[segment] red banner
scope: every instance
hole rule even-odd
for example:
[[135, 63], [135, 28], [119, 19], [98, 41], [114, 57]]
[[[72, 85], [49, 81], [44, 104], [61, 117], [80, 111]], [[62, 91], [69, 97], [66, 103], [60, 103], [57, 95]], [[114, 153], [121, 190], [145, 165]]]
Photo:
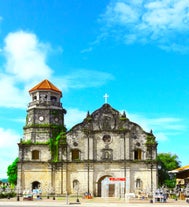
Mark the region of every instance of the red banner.
[[109, 180], [112, 181], [126, 181], [126, 178], [122, 177], [124, 178], [120, 178], [110, 177]]

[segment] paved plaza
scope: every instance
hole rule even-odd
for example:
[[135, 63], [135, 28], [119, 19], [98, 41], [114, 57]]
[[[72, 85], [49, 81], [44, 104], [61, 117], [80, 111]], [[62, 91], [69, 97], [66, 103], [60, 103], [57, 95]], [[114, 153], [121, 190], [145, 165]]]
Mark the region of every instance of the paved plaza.
[[149, 200], [140, 200], [134, 199], [130, 200], [126, 200], [114, 198], [96, 198], [88, 200], [84, 199], [79, 199], [80, 203], [76, 203], [76, 198], [70, 198], [69, 201], [64, 198], [58, 198], [55, 200], [51, 199], [53, 198], [47, 199], [45, 198], [41, 200], [25, 201], [21, 198], [20, 197], [20, 201], [17, 201], [15, 197], [9, 200], [8, 199], [4, 199], [0, 200], [0, 206], [14, 207], [15, 206], [29, 207], [33, 206], [37, 207], [38, 206], [43, 206], [48, 207], [55, 206], [59, 207], [60, 206], [65, 207], [63, 206], [77, 207], [81, 206], [88, 207], [96, 206], [97, 207], [126, 207], [124, 206], [131, 207], [147, 207], [154, 206], [159, 207], [166, 206], [164, 207], [179, 206], [177, 207], [189, 206], [189, 204], [184, 200], [180, 200], [176, 201], [172, 199], [170, 199], [165, 203], [152, 203], [151, 204]]

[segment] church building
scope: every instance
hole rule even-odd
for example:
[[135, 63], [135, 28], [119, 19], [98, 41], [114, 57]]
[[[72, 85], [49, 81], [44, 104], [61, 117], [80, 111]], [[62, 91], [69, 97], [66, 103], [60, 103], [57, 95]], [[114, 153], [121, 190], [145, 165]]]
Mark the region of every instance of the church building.
[[52, 194], [56, 195], [75, 194], [83, 195], [85, 193], [93, 196], [114, 197], [123, 197], [127, 193], [133, 193], [137, 194], [142, 193], [150, 194], [157, 186], [157, 166], [156, 162], [157, 150], [157, 143], [155, 137], [152, 132], [146, 132], [137, 124], [129, 120], [125, 112], [121, 113], [106, 102], [99, 108], [91, 113], [86, 111], [86, 116], [82, 122], [67, 130], [64, 124], [64, 118], [66, 111], [61, 103], [62, 93], [59, 89], [48, 80], [44, 80], [29, 90], [31, 101], [28, 105], [25, 125], [23, 128], [23, 137], [18, 144], [19, 148], [18, 176], [17, 185], [21, 192], [28, 190], [40, 189], [43, 195]]

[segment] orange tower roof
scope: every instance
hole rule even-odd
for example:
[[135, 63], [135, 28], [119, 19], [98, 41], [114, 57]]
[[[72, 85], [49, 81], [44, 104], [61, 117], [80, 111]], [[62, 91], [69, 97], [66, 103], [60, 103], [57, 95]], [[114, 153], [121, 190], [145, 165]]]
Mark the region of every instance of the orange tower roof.
[[44, 91], [49, 90], [53, 90], [54, 91], [62, 94], [62, 92], [54, 85], [49, 81], [46, 79], [44, 80], [35, 86], [31, 89], [29, 90], [29, 94], [30, 93], [37, 90], [46, 90]]

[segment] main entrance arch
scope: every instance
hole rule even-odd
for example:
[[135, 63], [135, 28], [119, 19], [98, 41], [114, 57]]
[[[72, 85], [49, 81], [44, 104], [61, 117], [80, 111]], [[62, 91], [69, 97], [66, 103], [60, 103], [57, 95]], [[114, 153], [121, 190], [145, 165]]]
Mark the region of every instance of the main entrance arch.
[[125, 196], [125, 190], [126, 178], [124, 177], [114, 177], [107, 175], [102, 177], [101, 177], [98, 182], [98, 196], [104, 197], [115, 197], [120, 198]]
[[[108, 178], [113, 176], [108, 175], [104, 175], [106, 176], [102, 176], [98, 181], [98, 197], [101, 197], [102, 194], [101, 189], [102, 185], [101, 184], [102, 180], [104, 180], [107, 176]], [[112, 197], [111, 195], [110, 197]]]

